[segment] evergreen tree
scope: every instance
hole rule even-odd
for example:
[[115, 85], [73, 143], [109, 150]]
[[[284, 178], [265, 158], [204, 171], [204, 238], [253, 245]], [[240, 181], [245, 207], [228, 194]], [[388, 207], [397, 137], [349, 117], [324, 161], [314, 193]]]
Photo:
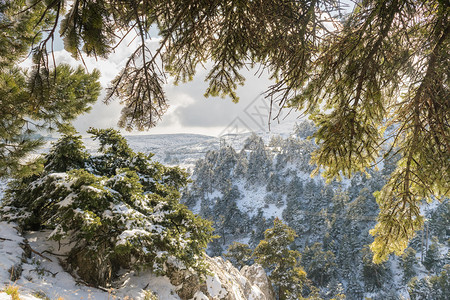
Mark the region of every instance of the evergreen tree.
[[433, 299], [442, 300], [449, 299], [450, 297], [450, 265], [448, 264], [443, 267], [441, 273], [436, 276], [433, 276], [430, 280], [433, 286], [434, 293], [433, 298]]
[[243, 151], [250, 150], [248, 161], [248, 165], [246, 175], [248, 184], [253, 185], [257, 183], [261, 185], [267, 182], [268, 178], [272, 165], [271, 157], [268, 154], [265, 148], [262, 138], [254, 134], [246, 140], [244, 144]]
[[431, 235], [435, 236], [441, 241], [445, 241], [450, 239], [450, 201], [447, 199], [442, 203], [433, 211], [431, 213], [429, 217], [428, 225]]
[[422, 278], [414, 277], [408, 284], [408, 289], [410, 296], [412, 300], [426, 300], [430, 299], [437, 300], [445, 300], [449, 298], [450, 294], [450, 275], [449, 277], [450, 269], [450, 265], [446, 265], [440, 274], [436, 276], [426, 276]]
[[300, 265], [301, 254], [297, 251], [288, 249], [297, 235], [294, 230], [286, 225], [280, 220], [276, 218], [273, 223], [273, 227], [268, 229], [264, 233], [264, 238], [255, 249], [253, 255], [256, 261], [270, 271], [269, 277], [274, 285], [278, 287], [278, 295], [280, 300], [291, 299], [298, 299], [301, 295], [302, 288], [306, 278], [306, 273]]
[[435, 273], [439, 270], [440, 264], [442, 262], [442, 258], [439, 250], [439, 246], [438, 241], [436, 237], [433, 237], [432, 240], [433, 241], [427, 251], [424, 259], [423, 264], [427, 269], [428, 270]]
[[275, 193], [282, 191], [283, 189], [282, 183], [280, 177], [277, 173], [271, 172], [269, 176], [268, 182], [266, 186], [266, 191], [269, 192], [277, 192]]
[[400, 257], [400, 263], [403, 269], [403, 279], [404, 283], [407, 283], [411, 278], [415, 276], [417, 272], [416, 269], [417, 260], [416, 257], [416, 251], [412, 248], [410, 247], [405, 250], [404, 254]]
[[[50, 67], [49, 59], [44, 61], [36, 47], [43, 38], [48, 42], [52, 39], [46, 35], [54, 32], [57, 17], [53, 10], [48, 11], [47, 4], [42, 1], [29, 2], [25, 1], [0, 1], [0, 81], [0, 138], [0, 177], [24, 174], [28, 174], [39, 171], [39, 165], [26, 159], [28, 155], [43, 143], [39, 133], [56, 129], [65, 123], [73, 120], [79, 115], [89, 110], [91, 104], [95, 102], [100, 92], [99, 73], [96, 69], [89, 75], [80, 67], [74, 69], [65, 64]], [[46, 67], [36, 67], [28, 71], [18, 67], [19, 63], [25, 59], [34, 45], [34, 62], [40, 61]], [[33, 5], [30, 9], [24, 9], [27, 4]]]
[[245, 153], [240, 153], [239, 152], [237, 160], [238, 158], [237, 164], [235, 169], [235, 173], [236, 179], [243, 178], [245, 179], [248, 168], [248, 161]]
[[74, 169], [80, 169], [84, 167], [87, 160], [89, 156], [85, 149], [80, 136], [76, 136], [73, 127], [68, 132], [63, 135], [53, 146], [51, 150], [45, 157], [45, 172], [63, 172], [68, 171]]
[[314, 124], [314, 123], [308, 120], [305, 120], [295, 125], [294, 130], [294, 134], [299, 137], [303, 139], [309, 138], [313, 137], [314, 133], [317, 131], [317, 127]]
[[253, 252], [250, 247], [246, 244], [241, 243], [237, 242], [233, 242], [228, 248], [227, 253], [224, 254], [225, 257], [230, 260], [235, 267], [239, 270], [245, 265], [249, 265], [251, 260], [252, 252]]
[[408, 284], [408, 289], [411, 300], [425, 300], [434, 299], [432, 293], [433, 295], [433, 287], [430, 281], [428, 276], [425, 277], [420, 279], [417, 277], [413, 277], [409, 283]]
[[303, 193], [303, 185], [296, 173], [295, 173], [293, 178], [292, 179], [289, 183], [286, 190], [286, 194], [288, 201], [293, 201], [295, 202], [299, 200]]
[[253, 228], [249, 244], [252, 248], [255, 248], [264, 238], [265, 231], [271, 226], [272, 222], [272, 220], [267, 220], [264, 215], [262, 209], [263, 208], [259, 208], [256, 215], [252, 218], [251, 223], [253, 224]]
[[116, 130], [89, 130], [100, 142], [99, 156], [89, 157], [84, 152], [79, 136], [67, 133], [54, 145], [40, 174], [21, 178], [12, 182], [6, 196], [2, 209], [8, 220], [17, 222], [23, 230], [34, 230], [44, 228], [53, 229], [48, 238], [69, 243], [70, 248], [66, 262], [81, 278], [93, 284], [103, 286], [112, 280], [117, 268], [149, 269], [159, 274], [165, 274], [167, 264], [170, 259], [178, 260], [187, 268], [191, 268], [205, 275], [206, 269], [203, 259], [204, 249], [212, 237], [210, 223], [196, 216], [183, 205], [179, 203], [180, 195], [179, 190], [187, 184], [187, 174], [178, 168], [170, 168], [150, 160], [150, 155], [134, 153]]
[[307, 203], [310, 202], [313, 207], [315, 205], [314, 200], [320, 192], [314, 180], [310, 179], [308, 179], [304, 185], [303, 196], [304, 199]]
[[[24, 175], [33, 173], [36, 168], [34, 163], [26, 159], [29, 154], [44, 143], [36, 132], [51, 131], [58, 128], [63, 129], [64, 123], [74, 120], [78, 115], [89, 111], [90, 105], [96, 101], [100, 91], [100, 86], [98, 82], [99, 72], [95, 71], [88, 75], [81, 67], [74, 69], [67, 65], [60, 65], [56, 68], [51, 70], [49, 79], [34, 84], [30, 83], [31, 78], [42, 76], [34, 71], [30, 73], [13, 66], [0, 68], [0, 101], [2, 109], [0, 111], [0, 166], [0, 177], [13, 175], [18, 172]], [[0, 48], [4, 49], [8, 45], [3, 45], [0, 37]]]
[[389, 278], [387, 278], [389, 270], [386, 263], [374, 264], [372, 260], [372, 254], [369, 248], [366, 246], [361, 250], [362, 254], [363, 269], [362, 271], [363, 277], [367, 291], [371, 292], [375, 291], [379, 291]]
[[302, 208], [300, 207], [301, 203], [301, 197], [303, 193], [303, 185], [296, 173], [287, 186], [285, 191], [286, 197], [286, 207], [283, 212], [283, 219], [289, 224], [298, 218], [299, 212]]
[[304, 267], [307, 274], [308, 278], [312, 280], [315, 286], [320, 286], [322, 287], [327, 285], [329, 281], [336, 271], [335, 256], [331, 251], [323, 251], [321, 243], [316, 243], [309, 247], [307, 245], [302, 253], [302, 263]]

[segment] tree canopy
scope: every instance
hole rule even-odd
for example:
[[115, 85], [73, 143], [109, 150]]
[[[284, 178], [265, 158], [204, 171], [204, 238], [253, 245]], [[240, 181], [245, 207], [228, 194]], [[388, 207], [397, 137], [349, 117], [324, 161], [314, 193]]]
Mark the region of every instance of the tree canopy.
[[[351, 175], [377, 163], [379, 158], [397, 152], [402, 156], [388, 182], [376, 196], [381, 210], [378, 223], [374, 229], [375, 241], [371, 247], [375, 254], [375, 261], [385, 260], [391, 252], [400, 253], [424, 222], [419, 207], [423, 201], [449, 196], [450, 187], [449, 66], [449, 6], [447, 1], [365, 0], [356, 3], [351, 13], [345, 14], [340, 0], [285, 1], [261, 0], [209, 1], [93, 0], [34, 0], [30, 1], [0, 1], [1, 26], [7, 28], [1, 36], [2, 43], [9, 43], [22, 54], [31, 47], [37, 73], [52, 78], [49, 42], [55, 38], [58, 25], [67, 50], [78, 59], [87, 56], [107, 57], [127, 35], [136, 35], [140, 42], [108, 89], [107, 102], [117, 96], [124, 106], [119, 125], [128, 129], [143, 129], [153, 127], [169, 106], [162, 86], [168, 76], [173, 76], [177, 83], [191, 80], [199, 66], [211, 62], [212, 66], [205, 79], [209, 84], [205, 96], [227, 96], [237, 102], [236, 88], [245, 82], [241, 70], [259, 65], [261, 72], [267, 72], [275, 82], [266, 93], [271, 104], [296, 109], [310, 115], [320, 129], [314, 135], [320, 148], [313, 155], [312, 161], [327, 179]], [[147, 44], [154, 28], [161, 39], [159, 48], [152, 52]], [[1, 64], [17, 62], [17, 56], [2, 52]], [[32, 76], [29, 83], [34, 86], [43, 76]]]
[[[74, 68], [64, 64], [50, 66], [46, 64], [39, 63], [39, 55], [36, 48], [32, 48], [35, 63], [31, 70], [20, 68], [17, 64], [23, 61], [33, 45], [46, 35], [47, 28], [55, 23], [55, 16], [48, 14], [44, 14], [46, 6], [38, 5], [31, 10], [20, 13], [26, 1], [0, 1], [0, 99], [1, 103], [0, 118], [0, 177], [19, 172], [24, 173], [31, 172], [36, 165], [28, 164], [23, 158], [42, 143], [37, 137], [36, 133], [45, 130], [59, 129], [64, 123], [72, 121], [76, 116], [89, 110], [89, 105], [95, 102], [100, 92], [100, 85], [98, 81], [100, 73], [95, 70], [88, 75], [82, 67]], [[52, 38], [49, 36], [43, 40], [42, 45]]]

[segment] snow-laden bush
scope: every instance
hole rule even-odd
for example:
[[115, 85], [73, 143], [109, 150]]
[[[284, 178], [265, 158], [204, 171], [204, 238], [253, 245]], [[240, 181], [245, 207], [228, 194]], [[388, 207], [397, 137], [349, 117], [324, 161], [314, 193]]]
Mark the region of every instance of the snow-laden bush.
[[100, 142], [99, 155], [89, 156], [85, 151], [80, 138], [72, 133], [66, 134], [55, 144], [46, 158], [44, 170], [41, 174], [15, 180], [10, 185], [2, 211], [5, 218], [17, 222], [24, 230], [53, 229], [48, 237], [60, 241], [70, 241], [71, 250], [68, 254], [67, 264], [71, 269], [76, 270], [79, 276], [91, 283], [101, 285], [107, 284], [119, 268], [149, 269], [159, 274], [164, 274], [167, 260], [176, 261], [201, 273], [206, 271], [202, 258], [204, 249], [211, 238], [212, 229], [209, 222], [195, 215], [179, 202], [180, 196], [179, 189], [187, 184], [187, 174], [179, 168], [170, 168], [149, 160], [151, 156], [133, 152], [120, 134], [112, 129], [104, 130], [91, 129], [89, 132]]

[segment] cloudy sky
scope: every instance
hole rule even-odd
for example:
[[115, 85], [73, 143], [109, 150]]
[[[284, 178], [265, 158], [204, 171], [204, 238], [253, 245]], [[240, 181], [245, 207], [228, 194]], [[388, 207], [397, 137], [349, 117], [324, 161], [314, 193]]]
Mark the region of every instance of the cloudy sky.
[[[203, 96], [207, 88], [207, 84], [204, 80], [208, 70], [199, 69], [193, 81], [186, 84], [174, 85], [170, 82], [165, 86], [165, 90], [170, 108], [156, 127], [144, 132], [131, 132], [135, 134], [152, 134], [193, 133], [217, 136], [226, 133], [232, 133], [250, 131], [269, 131], [268, 120], [268, 102], [261, 94], [270, 86], [271, 82], [266, 74], [255, 76], [256, 70], [242, 71], [247, 80], [244, 86], [238, 88], [237, 93], [241, 100], [237, 105], [228, 98], [223, 99], [211, 97], [207, 98]], [[89, 72], [95, 68], [101, 71], [101, 83], [104, 89], [107, 85], [117, 75], [124, 65], [130, 53], [136, 49], [136, 42], [130, 35], [107, 60], [83, 57]], [[117, 125], [122, 107], [117, 100], [108, 105], [101, 101], [105, 95], [105, 90], [103, 89], [100, 99], [93, 107], [90, 113], [79, 117], [74, 124], [78, 131], [83, 134], [89, 127], [104, 128], [112, 127], [118, 129]], [[55, 58], [58, 63], [68, 63], [74, 66], [82, 63], [72, 58], [63, 48], [62, 41], [58, 39], [55, 43]], [[296, 121], [297, 113], [292, 113], [280, 124], [271, 121], [271, 131], [290, 130]], [[159, 43], [158, 39], [148, 40], [151, 48], [156, 49]], [[24, 67], [30, 62], [24, 62]], [[124, 130], [124, 134], [130, 134]]]

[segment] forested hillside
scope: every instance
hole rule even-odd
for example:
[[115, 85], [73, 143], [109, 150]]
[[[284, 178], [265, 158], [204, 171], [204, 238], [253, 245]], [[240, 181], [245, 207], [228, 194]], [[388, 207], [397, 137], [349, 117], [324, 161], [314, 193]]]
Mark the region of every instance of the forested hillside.
[[[185, 192], [182, 201], [196, 213], [214, 222], [215, 233], [221, 237], [209, 244], [209, 255], [222, 255], [227, 253], [227, 248], [234, 242], [246, 243], [253, 250], [264, 237], [264, 231], [272, 226], [275, 218], [279, 218], [296, 231], [297, 236], [291, 248], [302, 253], [301, 263], [312, 285], [320, 289], [321, 297], [331, 298], [337, 289], [342, 288], [348, 299], [397, 299], [401, 297], [415, 299], [449, 299], [449, 289], [450, 255], [448, 251], [450, 233], [449, 228], [450, 204], [447, 200], [442, 203], [422, 206], [427, 220], [423, 231], [419, 231], [402, 257], [391, 256], [388, 262], [377, 265], [372, 263], [372, 254], [368, 246], [374, 240], [369, 232], [376, 223], [378, 208], [373, 193], [380, 190], [395, 167], [399, 157], [390, 156], [366, 174], [358, 173], [349, 180], [326, 182], [319, 177], [311, 178], [310, 173], [315, 167], [309, 164], [311, 152], [317, 147], [312, 139], [307, 139], [315, 130], [311, 124], [304, 122], [296, 126], [294, 134], [288, 138], [275, 137], [265, 144], [260, 136], [254, 135], [246, 140], [242, 149], [236, 149], [224, 143], [218, 151], [209, 151], [204, 158], [196, 163], [192, 178], [193, 182]], [[252, 264], [254, 260], [248, 259], [244, 263]]]

